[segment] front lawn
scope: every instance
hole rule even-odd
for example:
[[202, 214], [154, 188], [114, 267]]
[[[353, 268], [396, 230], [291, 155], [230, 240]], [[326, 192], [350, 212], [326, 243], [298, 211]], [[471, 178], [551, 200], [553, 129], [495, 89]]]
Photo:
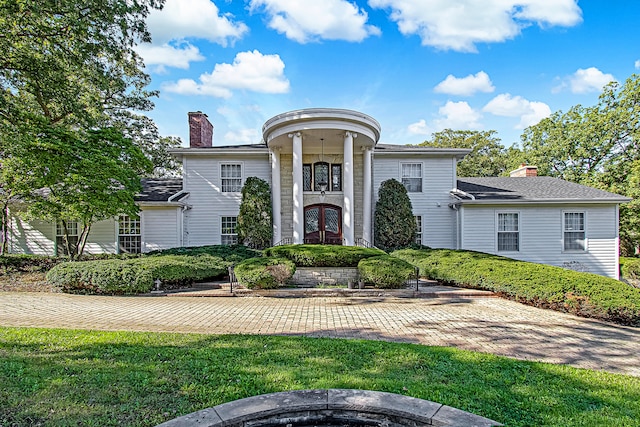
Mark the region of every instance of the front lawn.
[[317, 388], [353, 388], [392, 392], [439, 402], [499, 421], [508, 426], [638, 426], [640, 418], [640, 378], [541, 363], [524, 362], [497, 356], [446, 348], [372, 341], [263, 336], [216, 336], [149, 333], [0, 328], [0, 426], [152, 426], [181, 415], [236, 399], [270, 392]]

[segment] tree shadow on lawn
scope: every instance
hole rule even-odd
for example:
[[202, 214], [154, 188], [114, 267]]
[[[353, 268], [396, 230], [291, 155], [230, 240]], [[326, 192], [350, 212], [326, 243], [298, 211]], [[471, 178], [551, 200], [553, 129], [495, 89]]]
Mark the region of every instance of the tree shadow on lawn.
[[445, 404], [502, 422], [508, 426], [635, 425], [640, 417], [640, 381], [636, 378], [523, 361], [452, 349], [372, 341], [263, 336], [222, 336], [25, 329], [0, 328], [0, 379], [0, 425], [104, 425], [151, 426], [187, 413], [237, 399], [261, 394], [295, 389], [342, 388], [377, 390], [408, 395]]

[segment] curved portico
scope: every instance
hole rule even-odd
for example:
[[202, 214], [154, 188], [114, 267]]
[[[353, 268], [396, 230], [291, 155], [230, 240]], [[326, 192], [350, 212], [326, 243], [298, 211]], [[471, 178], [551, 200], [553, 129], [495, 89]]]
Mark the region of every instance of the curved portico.
[[[327, 225], [322, 221], [316, 222], [314, 210], [304, 210], [308, 206], [333, 206], [341, 209], [340, 226], [344, 245], [354, 245], [358, 236], [370, 242], [372, 228], [371, 211], [372, 167], [371, 154], [380, 137], [380, 125], [374, 118], [356, 111], [340, 109], [314, 108], [293, 111], [277, 115], [266, 122], [263, 127], [263, 138], [271, 153], [273, 197], [274, 243], [290, 237], [294, 243], [304, 243], [307, 236], [316, 232], [315, 227]], [[322, 242], [324, 230], [319, 230]], [[328, 227], [336, 226], [331, 222]]]

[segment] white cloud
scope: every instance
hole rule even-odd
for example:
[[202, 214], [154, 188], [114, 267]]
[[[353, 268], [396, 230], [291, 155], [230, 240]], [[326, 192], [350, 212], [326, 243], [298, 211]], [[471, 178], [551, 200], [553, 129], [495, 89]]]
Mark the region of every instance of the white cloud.
[[225, 142], [236, 144], [255, 144], [260, 143], [261, 139], [259, 132], [255, 129], [243, 129], [236, 132], [230, 131], [225, 134]]
[[636, 60], [634, 66], [635, 64], [635, 68], [637, 69], [640, 69], [640, 60]]
[[563, 79], [561, 83], [553, 89], [554, 93], [560, 92], [568, 88], [573, 94], [582, 94], [592, 92], [598, 92], [602, 91], [603, 87], [612, 81], [616, 80], [612, 74], [606, 74], [594, 67], [591, 67], [587, 69], [579, 69], [572, 75]]
[[490, 113], [494, 115], [508, 117], [520, 117], [520, 122], [514, 127], [517, 129], [522, 129], [537, 124], [541, 119], [551, 116], [551, 110], [548, 105], [542, 102], [533, 101], [533, 102], [519, 96], [514, 97], [507, 93], [496, 96], [483, 107], [482, 111]]
[[410, 134], [417, 135], [427, 135], [431, 133], [433, 133], [432, 132], [424, 119], [422, 119], [417, 122], [409, 125], [408, 127], [408, 131]]
[[162, 10], [152, 10], [147, 20], [148, 27], [152, 37], [152, 44], [144, 43], [135, 48], [141, 56], [147, 66], [155, 66], [157, 72], [164, 72], [165, 67], [188, 69], [190, 62], [204, 60], [198, 48], [184, 40], [191, 39], [204, 39], [225, 46], [234, 42], [242, 37], [248, 31], [248, 27], [242, 22], [233, 22], [232, 17], [220, 15], [220, 11], [214, 3], [209, 0], [167, 0]]
[[452, 75], [448, 75], [445, 80], [436, 85], [433, 92], [454, 95], [470, 96], [478, 92], [490, 93], [494, 91], [495, 89], [488, 75], [483, 70], [473, 75], [469, 75], [462, 78], [458, 78]]
[[139, 45], [137, 49], [139, 54], [143, 57], [146, 66], [155, 66], [155, 71], [161, 73], [165, 71], [165, 67], [171, 67], [183, 69], [188, 69], [191, 62], [196, 61], [201, 61], [205, 59], [200, 53], [198, 48], [188, 43], [183, 43], [176, 46], [168, 44], [158, 45], [147, 44]]
[[215, 3], [209, 0], [167, 0], [162, 10], [153, 10], [148, 17], [147, 22], [154, 44], [163, 44], [173, 40], [192, 38], [205, 39], [223, 46], [240, 38], [248, 31], [248, 27], [242, 22], [233, 22], [230, 16], [222, 15]]
[[487, 43], [502, 42], [515, 37], [520, 34], [523, 28], [535, 24], [541, 27], [554, 26], [574, 26], [582, 21], [582, 13], [575, 0], [473, 0], [461, 1], [439, 0], [430, 1], [418, 0], [369, 0], [369, 5], [373, 8], [390, 9], [390, 19], [396, 22], [401, 33], [408, 35], [419, 35], [423, 44], [445, 50], [453, 50], [465, 52], [476, 52], [476, 43]]
[[287, 38], [302, 43], [324, 39], [359, 42], [371, 35], [381, 35], [380, 28], [367, 24], [368, 16], [366, 12], [360, 8], [353, 2], [342, 0], [250, 0], [250, 10], [255, 11], [263, 8], [270, 17], [269, 27], [280, 33], [285, 34]]
[[214, 70], [210, 73], [204, 73], [199, 78], [199, 82], [189, 79], [183, 79], [174, 83], [170, 82], [163, 84], [163, 89], [170, 92], [188, 95], [205, 95], [224, 98], [230, 98], [233, 90], [245, 90], [263, 93], [285, 93], [289, 91], [289, 82], [284, 75], [284, 64], [279, 55], [264, 55], [255, 49], [251, 52], [241, 52], [236, 55], [232, 64], [224, 63], [215, 65]]
[[444, 106], [439, 108], [439, 112], [440, 118], [434, 120], [434, 124], [438, 131], [445, 129], [465, 130], [468, 129], [480, 129], [482, 126], [479, 121], [482, 117], [481, 113], [473, 109], [468, 103], [463, 101], [457, 102], [448, 101]]

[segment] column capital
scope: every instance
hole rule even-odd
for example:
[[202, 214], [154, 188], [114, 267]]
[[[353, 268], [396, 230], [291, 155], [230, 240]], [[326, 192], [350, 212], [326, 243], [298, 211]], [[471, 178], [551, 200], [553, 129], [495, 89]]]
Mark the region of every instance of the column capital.
[[301, 137], [301, 133], [299, 132], [293, 132], [295, 133], [290, 133], [287, 135], [289, 138], [293, 138], [294, 136], [297, 137]]
[[356, 138], [358, 137], [358, 134], [354, 132], [349, 131], [345, 131], [345, 137], [349, 137], [350, 136], [355, 139]]

